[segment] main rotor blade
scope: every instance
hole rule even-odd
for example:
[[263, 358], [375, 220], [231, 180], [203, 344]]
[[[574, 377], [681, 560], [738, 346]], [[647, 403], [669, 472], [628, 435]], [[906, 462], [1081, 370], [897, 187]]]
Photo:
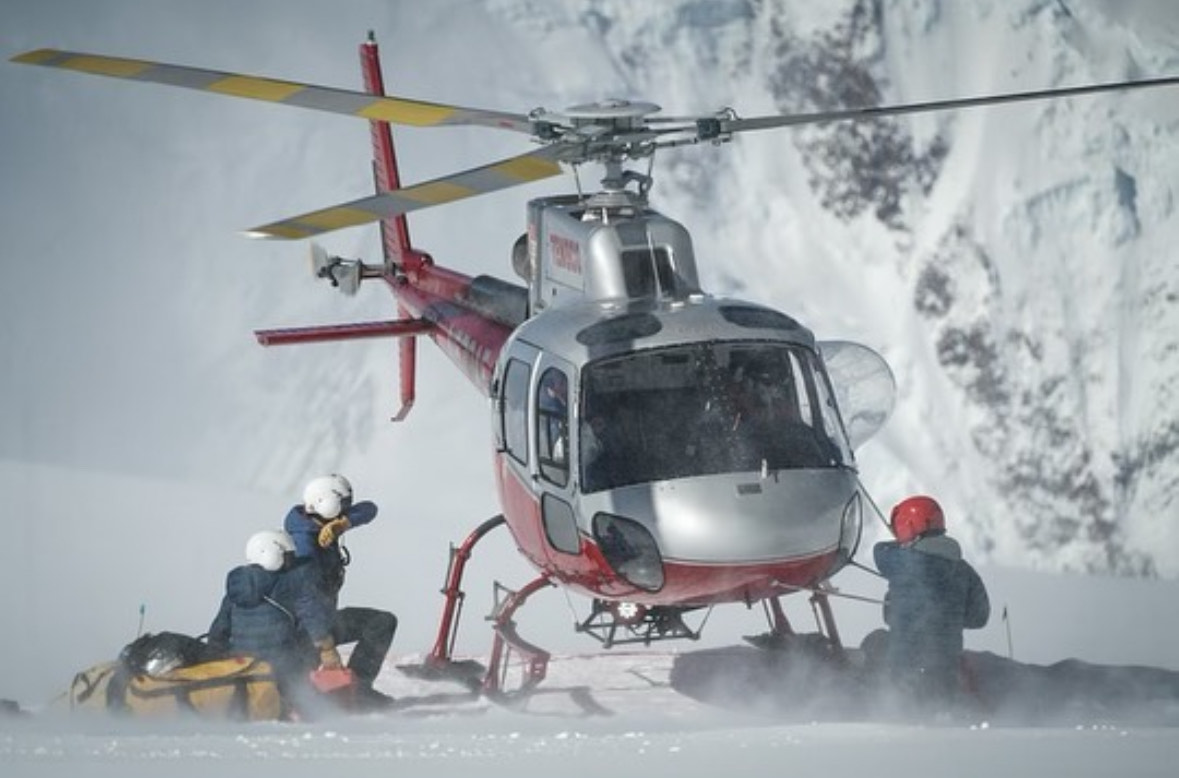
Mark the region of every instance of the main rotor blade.
[[303, 214], [248, 230], [250, 237], [289, 239], [301, 239], [336, 230], [377, 221], [384, 218], [511, 187], [561, 174], [558, 162], [565, 147], [552, 144], [532, 152], [422, 183], [375, 195], [324, 209]]
[[414, 126], [465, 125], [485, 126], [532, 134], [532, 122], [523, 115], [420, 101], [254, 76], [156, 62], [50, 49], [41, 49], [14, 56], [12, 62], [53, 67], [86, 73], [186, 88], [263, 101]]
[[1179, 76], [1134, 81], [1097, 84], [985, 96], [896, 105], [874, 106], [800, 114], [728, 119], [719, 119], [720, 133], [727, 133], [856, 119], [876, 118], [886, 116], [977, 107], [987, 105], [1063, 97], [1113, 91], [1173, 85], [1179, 85]]

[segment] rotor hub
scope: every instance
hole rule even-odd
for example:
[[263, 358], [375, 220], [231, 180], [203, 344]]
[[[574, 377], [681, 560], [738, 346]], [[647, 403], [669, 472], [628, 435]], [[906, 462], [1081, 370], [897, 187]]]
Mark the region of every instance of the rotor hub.
[[615, 122], [639, 119], [657, 112], [661, 110], [660, 106], [647, 102], [632, 102], [628, 100], [614, 98], [570, 107], [564, 112], [564, 116], [576, 122], [591, 122], [596, 121]]

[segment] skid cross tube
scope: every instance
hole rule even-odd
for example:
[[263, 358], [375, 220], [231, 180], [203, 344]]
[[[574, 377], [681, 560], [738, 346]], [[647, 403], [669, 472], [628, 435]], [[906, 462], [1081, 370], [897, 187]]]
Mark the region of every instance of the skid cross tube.
[[466, 562], [470, 557], [476, 543], [492, 530], [505, 523], [505, 518], [501, 513], [484, 522], [471, 532], [458, 549], [451, 547], [451, 555], [446, 584], [442, 592], [445, 597], [445, 602], [435, 644], [426, 659], [427, 666], [439, 668], [452, 663], [454, 646], [465, 593], [460, 589]]
[[505, 695], [504, 686], [507, 674], [509, 653], [514, 650], [520, 655], [523, 661], [523, 678], [521, 688], [515, 691], [524, 693], [538, 685], [546, 676], [550, 653], [524, 640], [517, 634], [512, 616], [530, 596], [540, 589], [554, 585], [548, 573], [543, 573], [516, 592], [512, 592], [498, 605], [491, 617], [495, 634], [492, 650], [482, 688], [483, 693], [489, 696]]
[[825, 633], [832, 647], [838, 655], [844, 656], [844, 647], [834, 619], [833, 613], [827, 594], [820, 590], [815, 590], [810, 599], [811, 606], [815, 613], [821, 629]]
[[777, 638], [782, 638], [796, 634], [782, 606], [780, 595], [762, 600], [767, 612], [767, 617], [770, 624], [770, 636]]

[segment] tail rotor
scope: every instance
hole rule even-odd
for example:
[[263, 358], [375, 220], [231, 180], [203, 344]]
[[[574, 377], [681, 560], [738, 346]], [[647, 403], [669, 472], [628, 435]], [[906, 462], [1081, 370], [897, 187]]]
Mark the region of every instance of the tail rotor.
[[310, 259], [312, 274], [319, 279], [326, 279], [343, 294], [347, 296], [355, 295], [364, 276], [365, 267], [360, 260], [352, 260], [330, 255], [321, 245], [313, 242], [310, 247]]

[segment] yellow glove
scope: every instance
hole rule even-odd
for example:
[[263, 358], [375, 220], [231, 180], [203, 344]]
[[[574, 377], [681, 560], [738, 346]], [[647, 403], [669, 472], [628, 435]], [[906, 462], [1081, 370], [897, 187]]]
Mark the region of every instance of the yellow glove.
[[319, 652], [320, 669], [341, 669], [343, 666], [341, 658], [332, 640], [328, 639], [316, 645]]
[[326, 548], [332, 545], [338, 538], [342, 534], [352, 526], [346, 516], [341, 516], [323, 524], [318, 535], [318, 543], [320, 547]]

